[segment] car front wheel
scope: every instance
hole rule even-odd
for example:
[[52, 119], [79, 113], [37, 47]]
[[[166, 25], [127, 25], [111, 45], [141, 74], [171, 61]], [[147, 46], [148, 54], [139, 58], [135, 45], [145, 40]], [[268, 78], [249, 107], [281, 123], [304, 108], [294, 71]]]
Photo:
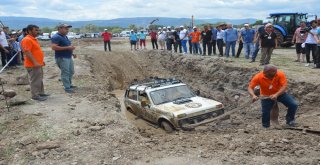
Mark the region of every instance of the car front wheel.
[[161, 127], [168, 133], [172, 133], [174, 130], [173, 126], [167, 121], [162, 121], [161, 123]]

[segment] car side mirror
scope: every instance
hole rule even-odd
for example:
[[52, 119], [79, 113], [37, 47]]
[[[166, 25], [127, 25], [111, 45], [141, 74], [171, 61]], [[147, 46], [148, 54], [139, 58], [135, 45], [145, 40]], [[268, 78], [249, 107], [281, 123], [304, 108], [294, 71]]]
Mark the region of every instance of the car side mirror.
[[143, 100], [142, 102], [141, 100], [141, 105], [142, 107], [146, 107], [150, 105], [146, 102], [148, 101]]
[[195, 93], [198, 97], [200, 94], [200, 90], [196, 90]]

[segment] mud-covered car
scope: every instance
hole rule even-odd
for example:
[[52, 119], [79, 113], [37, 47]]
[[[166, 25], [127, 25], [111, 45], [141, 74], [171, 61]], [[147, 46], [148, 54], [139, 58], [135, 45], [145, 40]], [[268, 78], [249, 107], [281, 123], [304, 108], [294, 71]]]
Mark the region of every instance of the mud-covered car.
[[214, 120], [214, 118], [224, 113], [224, 108], [223, 104], [214, 100], [205, 98], [198, 96], [185, 84], [179, 80], [171, 79], [164, 79], [154, 78], [148, 80], [140, 81], [136, 81], [129, 86], [126, 91], [124, 101], [127, 110], [140, 117], [153, 123], [158, 125], [168, 132], [171, 132], [178, 129], [187, 130], [193, 129], [197, 126], [208, 123]]

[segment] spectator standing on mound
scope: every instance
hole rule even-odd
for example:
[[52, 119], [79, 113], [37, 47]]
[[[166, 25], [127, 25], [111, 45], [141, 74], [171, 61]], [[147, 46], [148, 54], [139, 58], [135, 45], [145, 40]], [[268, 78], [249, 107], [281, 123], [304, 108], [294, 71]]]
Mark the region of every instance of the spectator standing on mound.
[[109, 51], [111, 51], [111, 41], [110, 43], [112, 36], [112, 35], [109, 31], [108, 33], [108, 29], [104, 29], [104, 32], [100, 35], [103, 37], [104, 43], [104, 50], [107, 51], [107, 44], [108, 46]]

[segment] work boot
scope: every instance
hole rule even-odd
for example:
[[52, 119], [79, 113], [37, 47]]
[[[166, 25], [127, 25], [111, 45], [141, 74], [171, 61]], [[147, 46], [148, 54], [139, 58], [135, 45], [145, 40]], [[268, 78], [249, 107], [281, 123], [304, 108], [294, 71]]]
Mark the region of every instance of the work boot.
[[47, 100], [47, 97], [41, 96], [36, 96], [31, 98], [34, 100], [41, 101], [43, 101]]

